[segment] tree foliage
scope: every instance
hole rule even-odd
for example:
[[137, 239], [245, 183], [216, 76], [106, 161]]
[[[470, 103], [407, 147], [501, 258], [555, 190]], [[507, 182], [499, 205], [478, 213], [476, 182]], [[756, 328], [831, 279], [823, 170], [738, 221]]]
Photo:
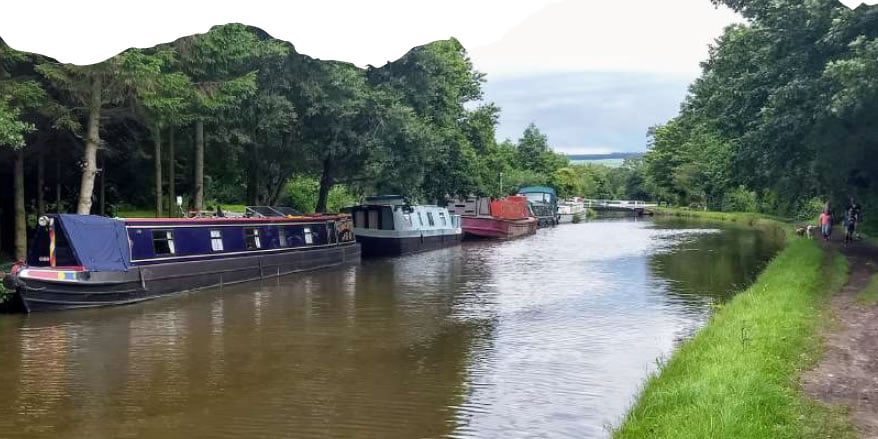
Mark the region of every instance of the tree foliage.
[[497, 142], [496, 135], [501, 109], [481, 98], [485, 75], [475, 69], [463, 45], [453, 38], [416, 47], [396, 61], [364, 69], [347, 63], [312, 59], [258, 29], [239, 24], [215, 26], [208, 32], [147, 49], [130, 49], [102, 63], [89, 66], [74, 66], [0, 47], [0, 143], [17, 147], [51, 133], [54, 153], [50, 160], [57, 168], [57, 207], [76, 206], [80, 213], [89, 213], [94, 199], [106, 197], [109, 206], [142, 207], [155, 202], [156, 212], [163, 212], [164, 187], [182, 195], [187, 205], [196, 208], [218, 204], [266, 204], [291, 203], [303, 210], [334, 210], [367, 194], [393, 193], [428, 202], [469, 195], [500, 196], [515, 192], [521, 185], [556, 184], [564, 195], [584, 195], [595, 187], [580, 169], [552, 150], [548, 138], [531, 124], [517, 141]]
[[848, 196], [878, 201], [875, 178], [878, 166], [866, 158], [878, 141], [878, 128], [872, 121], [878, 109], [878, 6], [848, 9], [836, 1], [752, 0], [715, 0], [715, 4], [723, 4], [743, 14], [750, 21], [746, 24], [730, 26], [711, 48], [709, 59], [703, 63], [703, 74], [694, 82], [677, 118], [651, 131], [651, 148], [646, 158], [647, 176], [660, 193], [680, 203], [732, 208], [755, 204], [759, 210], [789, 216], [807, 207], [815, 197], [845, 202]]

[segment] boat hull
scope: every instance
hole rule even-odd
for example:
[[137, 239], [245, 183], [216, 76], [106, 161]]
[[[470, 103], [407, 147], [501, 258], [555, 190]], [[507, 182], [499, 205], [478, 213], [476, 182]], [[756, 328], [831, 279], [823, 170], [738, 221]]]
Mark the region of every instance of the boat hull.
[[7, 276], [4, 282], [14, 287], [25, 311], [36, 312], [130, 304], [179, 293], [268, 278], [299, 272], [308, 271], [351, 263], [358, 263], [360, 259], [360, 245], [355, 243], [330, 247], [265, 254], [255, 254], [229, 258], [200, 260], [136, 266], [125, 272], [92, 272], [88, 280], [73, 283], [51, 280]]
[[533, 218], [513, 220], [490, 217], [462, 217], [462, 227], [466, 236], [477, 238], [500, 239], [510, 239], [530, 235], [535, 233], [537, 229], [537, 221]]
[[362, 253], [363, 257], [389, 257], [434, 250], [456, 245], [459, 245], [462, 239], [462, 233], [454, 234], [428, 235], [409, 237], [387, 237], [356, 235], [356, 241], [362, 245]]

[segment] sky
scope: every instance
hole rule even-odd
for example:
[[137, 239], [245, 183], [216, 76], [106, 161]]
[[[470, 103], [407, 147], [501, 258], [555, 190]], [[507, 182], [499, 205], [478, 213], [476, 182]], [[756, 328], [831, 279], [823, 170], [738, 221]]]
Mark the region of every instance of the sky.
[[99, 62], [130, 47], [148, 47], [184, 36], [207, 31], [212, 25], [237, 22], [260, 27], [276, 38], [291, 41], [299, 52], [318, 58], [348, 61], [360, 66], [379, 65], [398, 58], [414, 46], [454, 36], [467, 47], [477, 69], [487, 74], [486, 98], [502, 108], [498, 138], [517, 138], [530, 121], [545, 131], [555, 150], [572, 153], [644, 150], [646, 128], [673, 117], [686, 93], [686, 86], [699, 74], [699, 63], [707, 58], [708, 46], [729, 24], [743, 20], [728, 9], [713, 7], [709, 0], [374, 0], [250, 0], [245, 3], [229, 0], [167, 0], [135, 1], [68, 0], [22, 1], [8, 0], [0, 14], [0, 35], [12, 48], [44, 54], [64, 62], [87, 64]]

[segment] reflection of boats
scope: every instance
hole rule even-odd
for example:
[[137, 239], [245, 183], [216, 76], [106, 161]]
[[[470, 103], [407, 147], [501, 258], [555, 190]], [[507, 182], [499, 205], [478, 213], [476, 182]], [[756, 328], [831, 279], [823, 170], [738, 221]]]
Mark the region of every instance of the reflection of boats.
[[365, 203], [346, 209], [353, 216], [354, 230], [358, 240], [362, 245], [363, 256], [391, 256], [436, 249], [458, 244], [462, 237], [460, 217], [452, 214], [444, 207], [425, 205], [412, 205], [402, 196], [387, 195], [367, 197]]
[[575, 198], [570, 200], [566, 200], [559, 203], [557, 208], [559, 222], [560, 224], [567, 223], [571, 223], [575, 221], [575, 218], [580, 218], [585, 215], [586, 211], [584, 203], [581, 199]]
[[491, 200], [483, 197], [466, 199], [466, 200], [449, 203], [449, 211], [461, 215], [461, 222], [464, 233], [468, 236], [483, 238], [491, 238], [508, 239], [535, 233], [537, 226], [537, 220], [531, 215], [526, 197], [522, 196], [511, 196], [504, 198]]
[[349, 216], [339, 215], [284, 216], [262, 208], [265, 213], [243, 218], [200, 218], [114, 219], [97, 216], [64, 214], [41, 217], [26, 263], [15, 265], [4, 282], [16, 290], [27, 311], [78, 308], [133, 303], [172, 293], [253, 280], [359, 261], [360, 249], [354, 241]]
[[554, 189], [547, 186], [530, 186], [519, 189], [518, 194], [526, 196], [531, 205], [532, 214], [537, 218], [539, 227], [546, 227], [558, 224], [557, 207], [557, 197]]

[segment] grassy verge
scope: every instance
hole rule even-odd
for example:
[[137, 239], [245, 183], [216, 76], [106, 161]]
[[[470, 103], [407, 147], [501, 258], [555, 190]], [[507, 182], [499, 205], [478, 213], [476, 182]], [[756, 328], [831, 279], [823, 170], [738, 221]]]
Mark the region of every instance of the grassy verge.
[[[847, 260], [840, 255], [824, 252], [814, 241], [788, 238], [786, 247], [768, 266], [753, 285], [718, 311], [703, 329], [679, 348], [657, 374], [649, 378], [640, 397], [622, 424], [614, 433], [614, 438], [754, 438], [849, 437], [852, 431], [843, 413], [813, 401], [802, 394], [798, 382], [800, 371], [814, 364], [820, 353], [819, 329], [828, 320], [824, 313], [828, 293], [841, 287], [847, 278]], [[769, 225], [790, 229], [788, 225], [772, 218], [749, 214], [675, 211], [662, 209], [664, 215], [741, 222], [756, 226]]]
[[789, 237], [794, 233], [793, 228], [784, 219], [755, 213], [725, 212], [721, 212], [694, 210], [678, 208], [654, 208], [650, 210], [657, 216], [703, 220], [731, 222], [750, 226], [759, 227], [765, 226], [774, 228], [781, 227]]
[[873, 305], [878, 304], [878, 274], [874, 274], [870, 279], [870, 281], [866, 288], [861, 292], [857, 299], [858, 303], [866, 305]]

